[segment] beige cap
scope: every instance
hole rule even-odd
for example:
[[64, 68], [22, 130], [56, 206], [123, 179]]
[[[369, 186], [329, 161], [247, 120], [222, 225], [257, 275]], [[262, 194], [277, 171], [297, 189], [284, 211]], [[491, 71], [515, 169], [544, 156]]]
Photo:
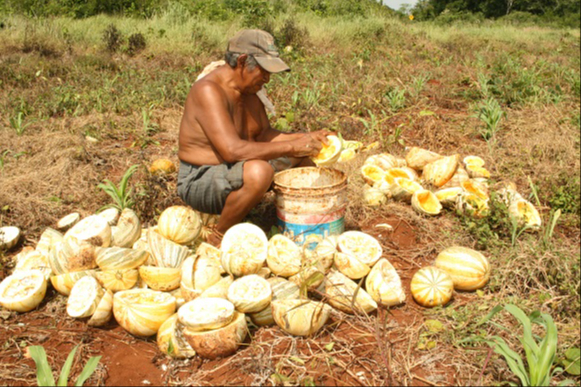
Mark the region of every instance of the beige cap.
[[227, 51], [236, 53], [252, 55], [263, 69], [271, 73], [277, 73], [285, 71], [290, 71], [290, 67], [279, 57], [279, 53], [274, 43], [274, 39], [272, 35], [262, 30], [254, 29], [240, 30], [229, 42]]

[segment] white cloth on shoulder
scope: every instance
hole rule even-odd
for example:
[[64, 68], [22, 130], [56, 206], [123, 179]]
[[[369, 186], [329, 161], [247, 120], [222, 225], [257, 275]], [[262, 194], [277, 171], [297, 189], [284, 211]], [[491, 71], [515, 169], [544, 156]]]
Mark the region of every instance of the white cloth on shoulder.
[[[276, 116], [275, 108], [273, 104], [269, 99], [264, 88], [260, 88], [262, 89], [257, 92], [257, 95], [265, 107], [266, 111], [271, 115]], [[201, 79], [217, 68], [222, 66], [227, 63], [223, 60], [213, 62], [206, 66], [203, 70], [199, 75], [196, 80], [197, 81]]]

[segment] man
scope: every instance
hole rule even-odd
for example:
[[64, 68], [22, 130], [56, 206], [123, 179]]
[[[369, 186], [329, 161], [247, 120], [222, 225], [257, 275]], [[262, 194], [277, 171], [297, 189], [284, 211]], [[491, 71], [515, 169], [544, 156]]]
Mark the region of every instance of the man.
[[271, 127], [263, 104], [256, 94], [270, 79], [271, 74], [291, 70], [280, 58], [271, 35], [261, 30], [243, 30], [230, 40], [225, 58], [227, 64], [216, 69], [193, 85], [187, 98], [180, 127], [178, 156], [181, 162], [178, 179], [178, 195], [191, 207], [204, 213], [221, 214], [219, 221], [207, 239], [208, 243], [219, 246], [224, 232], [241, 221], [260, 200], [271, 186], [275, 172], [292, 167], [313, 165], [308, 157], [317, 155], [329, 133], [325, 131], [306, 133], [285, 134], [275, 130]]

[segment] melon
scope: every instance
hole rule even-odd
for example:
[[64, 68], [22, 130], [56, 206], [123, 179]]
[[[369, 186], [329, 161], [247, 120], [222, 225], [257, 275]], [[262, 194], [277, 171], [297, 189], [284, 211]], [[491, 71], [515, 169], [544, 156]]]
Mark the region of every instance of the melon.
[[334, 258], [335, 265], [340, 272], [346, 276], [351, 279], [360, 279], [366, 276], [370, 271], [370, 267], [363, 263], [353, 256], [339, 252], [335, 254], [335, 260]]
[[460, 156], [458, 155], [448, 157], [444, 157], [438, 160], [428, 164], [424, 167], [422, 177], [427, 183], [438, 188], [443, 186], [452, 179], [458, 167]]
[[284, 277], [288, 277], [296, 274], [300, 271], [302, 262], [302, 251], [296, 243], [287, 237], [281, 234], [277, 234], [272, 237], [268, 243], [268, 253], [266, 261], [271, 271], [276, 275]]
[[191, 208], [184, 206], [173, 206], [164, 210], [160, 216], [158, 222], [158, 230], [159, 234], [176, 243], [183, 245], [193, 242], [198, 236], [201, 230], [202, 222], [199, 214]]
[[96, 253], [96, 262], [100, 269], [105, 270], [114, 270], [135, 269], [144, 264], [149, 259], [149, 254], [147, 251], [116, 247], [111, 247], [109, 248], [97, 248]]
[[10, 226], [0, 227], [0, 250], [8, 250], [12, 248], [17, 244], [19, 240], [21, 235], [21, 231], [18, 227]]
[[81, 216], [78, 212], [74, 212], [65, 216], [58, 221], [56, 225], [57, 229], [62, 230], [67, 230], [71, 227], [77, 223], [78, 223], [81, 218]]
[[390, 187], [391, 195], [394, 199], [409, 202], [414, 194], [414, 193], [418, 191], [423, 190], [423, 187], [418, 183], [414, 181], [403, 177], [399, 177], [394, 179], [393, 183]]
[[178, 317], [181, 324], [191, 331], [202, 331], [218, 329], [228, 325], [232, 320], [234, 316], [235, 308], [233, 304], [229, 301], [221, 298], [198, 298], [184, 304], [178, 311]]
[[385, 172], [383, 169], [378, 166], [371, 164], [364, 164], [361, 168], [361, 173], [365, 182], [371, 186], [383, 179]]
[[454, 284], [449, 274], [442, 270], [434, 266], [428, 266], [417, 271], [412, 278], [410, 287], [413, 298], [419, 304], [425, 307], [432, 307], [444, 305], [449, 302], [453, 294]]
[[83, 242], [86, 242], [91, 245], [99, 247], [109, 247], [111, 242], [111, 228], [105, 219], [97, 215], [92, 215], [81, 220], [65, 233], [64, 240], [65, 245], [67, 244], [79, 245]]
[[274, 320], [279, 327], [289, 334], [296, 336], [308, 336], [312, 335], [321, 329], [327, 321], [331, 312], [331, 307], [325, 303], [299, 299], [283, 299], [272, 302], [272, 313]]
[[[271, 303], [277, 300], [292, 299], [298, 299], [300, 296], [300, 290], [299, 286], [289, 281], [279, 277], [272, 277], [267, 280], [270, 285], [272, 293]], [[275, 323], [272, 311], [272, 307], [268, 307], [258, 312], [249, 314], [250, 317], [253, 323], [258, 326], [266, 326], [275, 324]]]
[[372, 236], [359, 231], [346, 231], [338, 237], [338, 250], [355, 258], [364, 264], [372, 267], [380, 258], [383, 252], [382, 248], [379, 242]]
[[433, 192], [426, 190], [421, 190], [414, 193], [412, 199], [412, 206], [418, 213], [426, 215], [432, 215], [432, 216], [440, 214], [442, 209], [442, 206], [437, 197]]
[[119, 210], [116, 208], [112, 207], [99, 212], [97, 215], [105, 219], [110, 226], [114, 226], [117, 224], [120, 214]]
[[139, 266], [139, 277], [146, 283], [148, 287], [154, 290], [165, 291], [165, 292], [174, 290], [180, 287], [181, 273], [181, 269], [179, 268], [149, 266]]
[[398, 305], [404, 302], [406, 298], [402, 285], [401, 279], [395, 269], [387, 259], [381, 258], [374, 266], [366, 279], [366, 292], [372, 297], [374, 301], [381, 305], [389, 307]]
[[21, 313], [30, 311], [36, 308], [42, 301], [46, 293], [47, 283], [44, 275], [40, 270], [34, 270], [21, 271], [14, 273], [3, 280], [0, 284], [0, 305], [9, 310], [16, 311]]
[[436, 259], [434, 265], [449, 274], [452, 279], [455, 289], [460, 290], [471, 291], [479, 289], [485, 286], [489, 279], [490, 275], [490, 268], [488, 260], [480, 252], [464, 247], [455, 246], [446, 249], [439, 254]]
[[121, 291], [130, 289], [135, 286], [139, 278], [137, 269], [113, 269], [100, 271], [95, 272], [96, 278], [99, 282], [104, 288], [113, 292]]
[[174, 297], [167, 293], [145, 289], [131, 289], [133, 290], [120, 291], [114, 295], [113, 310], [116, 321], [126, 330], [135, 336], [146, 337], [156, 334], [163, 323], [175, 313], [176, 305], [176, 301]]
[[116, 226], [112, 230], [112, 241], [110, 245], [120, 247], [131, 248], [135, 242], [139, 240], [142, 232], [141, 221], [135, 212], [128, 208], [126, 208], [122, 211]]
[[104, 291], [95, 278], [91, 276], [85, 276], [77, 281], [71, 290], [67, 303], [67, 314], [74, 318], [85, 318], [93, 315], [104, 294]]
[[103, 326], [107, 324], [111, 318], [113, 314], [113, 294], [110, 290], [106, 290], [104, 294], [97, 306], [97, 307], [90, 319], [88, 320], [87, 325], [95, 327], [99, 327]]
[[237, 277], [253, 274], [257, 273], [263, 266], [266, 260], [268, 253], [268, 240], [265, 233], [258, 227], [249, 223], [241, 223], [230, 228], [224, 235], [221, 246], [222, 254], [221, 263], [226, 272]]
[[170, 160], [165, 158], [161, 158], [153, 161], [149, 168], [149, 173], [156, 175], [167, 175], [176, 172], [176, 167], [174, 163]]
[[318, 166], [324, 167], [325, 166], [330, 166], [337, 162], [341, 155], [343, 148], [342, 140], [336, 136], [331, 135], [327, 137], [328, 143], [327, 145], [323, 144], [321, 149], [317, 156], [311, 157], [311, 160]]
[[185, 359], [195, 357], [196, 353], [183, 336], [183, 326], [179, 321], [177, 312], [164, 322], [157, 332], [157, 342], [159, 350], [163, 353], [174, 358], [181, 359]]
[[233, 303], [238, 311], [244, 313], [248, 313], [259, 312], [268, 306], [271, 300], [272, 292], [270, 285], [265, 279], [256, 275], [248, 275], [234, 281], [230, 286], [228, 292], [228, 300]]
[[70, 295], [71, 290], [77, 281], [86, 276], [96, 277], [96, 270], [85, 270], [87, 271], [72, 272], [59, 275], [52, 276], [50, 279], [53, 286], [59, 293], [66, 296]]
[[147, 240], [152, 259], [156, 266], [160, 267], [177, 268], [181, 267], [181, 266], [190, 253], [188, 248], [172, 241], [164, 237], [153, 229], [149, 229], [148, 232]]
[[438, 160], [442, 158], [443, 156], [433, 152], [420, 148], [416, 147], [412, 147], [407, 154], [405, 159], [408, 167], [419, 170], [422, 170], [426, 165]]
[[370, 295], [353, 281], [337, 271], [331, 271], [327, 276], [325, 280], [325, 293], [328, 298], [327, 301], [333, 307], [346, 313], [352, 314], [356, 312], [361, 313], [369, 313], [373, 311], [377, 308], [377, 304]]
[[521, 226], [525, 226], [534, 231], [538, 231], [542, 225], [542, 219], [539, 212], [534, 205], [530, 202], [524, 199], [518, 200], [513, 200], [509, 207], [509, 215], [511, 219]]

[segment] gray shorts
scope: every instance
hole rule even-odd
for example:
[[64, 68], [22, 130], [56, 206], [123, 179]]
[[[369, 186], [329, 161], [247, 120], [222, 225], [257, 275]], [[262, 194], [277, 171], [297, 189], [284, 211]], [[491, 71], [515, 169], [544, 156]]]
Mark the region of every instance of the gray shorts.
[[[240, 189], [243, 184], [243, 169], [244, 161], [233, 164], [205, 165], [201, 166], [192, 165], [181, 160], [178, 176], [177, 188], [178, 196], [187, 204], [194, 209], [203, 213], [212, 214], [221, 214], [224, 207], [227, 196], [233, 191]], [[291, 162], [288, 156], [268, 161], [276, 172], [290, 168]]]

